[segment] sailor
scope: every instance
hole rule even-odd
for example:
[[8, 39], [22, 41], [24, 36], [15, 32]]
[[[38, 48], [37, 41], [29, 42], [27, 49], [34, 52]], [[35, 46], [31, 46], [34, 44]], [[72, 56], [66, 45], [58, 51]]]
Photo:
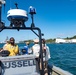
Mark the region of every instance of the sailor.
[[43, 55], [44, 67], [45, 68], [47, 68], [48, 61], [51, 57], [50, 58], [50, 53], [49, 48], [46, 44], [46, 43], [45, 39], [42, 39], [42, 43]]
[[6, 44], [3, 46], [3, 50], [7, 50], [9, 45], [10, 45], [10, 41], [8, 40], [6, 40]]
[[0, 48], [0, 53], [3, 49], [4, 48]]
[[22, 54], [28, 54], [29, 46], [30, 43], [29, 42], [25, 42], [26, 46], [24, 46], [24, 48], [22, 50]]
[[34, 39], [34, 45], [32, 46], [33, 54], [36, 55], [36, 58], [40, 57], [39, 56], [40, 49], [39, 40], [38, 39]]
[[4, 57], [9, 56], [10, 52], [7, 50], [10, 44], [9, 40], [6, 40], [6, 44], [4, 44], [3, 48], [1, 48], [0, 52], [0, 56]]
[[35, 58], [36, 60], [36, 71], [39, 72], [39, 56], [40, 52], [39, 54], [40, 50], [39, 39], [34, 39], [34, 45], [32, 47], [33, 54], [37, 57]]
[[19, 53], [19, 49], [18, 45], [15, 44], [15, 40], [12, 36], [10, 39], [10, 45], [9, 45], [7, 50], [10, 52], [9, 56], [14, 56], [18, 54]]

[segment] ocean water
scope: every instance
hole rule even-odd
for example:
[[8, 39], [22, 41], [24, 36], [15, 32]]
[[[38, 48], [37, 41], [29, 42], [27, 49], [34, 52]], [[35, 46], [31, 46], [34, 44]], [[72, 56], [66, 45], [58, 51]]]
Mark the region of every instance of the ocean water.
[[73, 74], [76, 75], [76, 44], [72, 44], [66, 43], [68, 44], [48, 44], [48, 45], [50, 49], [51, 58], [49, 62], [50, 63], [65, 70], [68, 71]]
[[[49, 64], [50, 63], [65, 70], [68, 71], [73, 74], [76, 75], [76, 44], [68, 44], [70, 43], [64, 44], [57, 44], [53, 43], [51, 44], [46, 44], [48, 45], [50, 49], [51, 59], [49, 60]], [[26, 44], [18, 44], [19, 47], [22, 47]], [[1, 47], [5, 44], [0, 44], [0, 48]], [[32, 46], [32, 44], [29, 45]]]

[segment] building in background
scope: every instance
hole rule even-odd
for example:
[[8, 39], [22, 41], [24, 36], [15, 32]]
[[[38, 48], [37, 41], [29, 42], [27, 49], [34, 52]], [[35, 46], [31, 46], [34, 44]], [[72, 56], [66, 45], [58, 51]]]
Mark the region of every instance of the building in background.
[[56, 38], [55, 43], [76, 43], [76, 39], [68, 39], [70, 40], [66, 39]]

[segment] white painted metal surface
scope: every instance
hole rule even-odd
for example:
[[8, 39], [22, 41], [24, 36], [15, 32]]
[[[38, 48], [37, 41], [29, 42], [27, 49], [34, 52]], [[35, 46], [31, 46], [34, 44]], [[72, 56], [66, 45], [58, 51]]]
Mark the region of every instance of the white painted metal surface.
[[7, 12], [7, 16], [8, 20], [17, 19], [24, 19], [26, 22], [28, 18], [27, 13], [25, 10], [19, 9], [12, 9]]
[[18, 56], [4, 57], [0, 57], [1, 62], [3, 63], [2, 70], [2, 75], [38, 75], [40, 74], [36, 72], [36, 68], [35, 57], [34, 55], [20, 55], [22, 56]]

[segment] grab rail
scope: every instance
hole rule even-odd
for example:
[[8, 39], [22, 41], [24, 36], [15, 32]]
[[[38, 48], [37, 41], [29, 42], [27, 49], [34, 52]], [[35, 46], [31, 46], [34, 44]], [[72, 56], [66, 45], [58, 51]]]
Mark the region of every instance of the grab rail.
[[47, 75], [74, 75], [62, 69], [51, 64], [48, 64], [48, 70], [49, 74]]

